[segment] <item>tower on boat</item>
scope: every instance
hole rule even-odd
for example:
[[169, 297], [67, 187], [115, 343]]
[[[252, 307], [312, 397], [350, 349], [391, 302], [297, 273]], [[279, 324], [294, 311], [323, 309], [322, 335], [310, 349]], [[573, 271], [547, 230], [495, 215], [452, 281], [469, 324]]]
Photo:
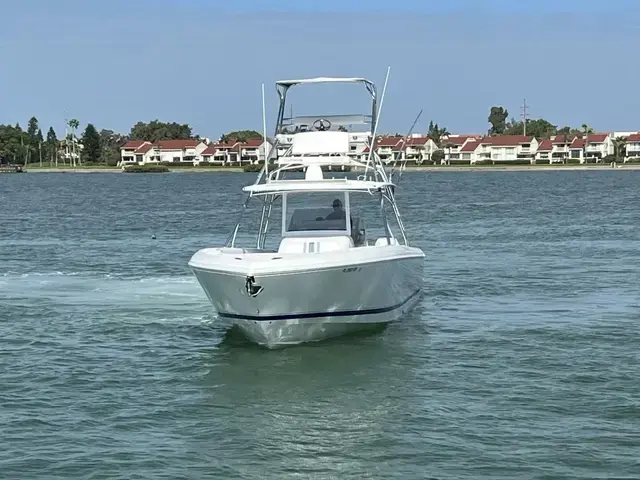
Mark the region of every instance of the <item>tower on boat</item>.
[[[242, 214], [223, 246], [206, 248], [195, 253], [188, 263], [220, 318], [237, 325], [249, 339], [269, 348], [321, 340], [366, 327], [396, 320], [416, 304], [422, 290], [424, 254], [419, 248], [410, 246], [395, 198], [395, 186], [373, 147], [379, 114], [376, 86], [365, 78], [319, 78], [277, 81], [276, 86], [280, 100], [274, 136], [268, 139], [272, 147], [262, 169], [254, 183], [243, 188], [247, 195]], [[371, 110], [361, 114], [324, 114], [286, 117], [288, 95], [293, 87], [335, 83], [362, 84], [369, 94]], [[350, 151], [350, 127], [365, 128], [369, 153], [365, 159]], [[251, 244], [239, 245], [243, 227], [257, 224]], [[246, 218], [251, 202], [258, 205], [257, 218], [254, 222]]]

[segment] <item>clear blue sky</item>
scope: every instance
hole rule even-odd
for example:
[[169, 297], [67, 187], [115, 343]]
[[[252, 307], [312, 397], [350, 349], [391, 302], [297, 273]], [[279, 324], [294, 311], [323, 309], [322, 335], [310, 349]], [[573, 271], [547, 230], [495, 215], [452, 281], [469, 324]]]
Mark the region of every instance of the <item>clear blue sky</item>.
[[[135, 121], [156, 119], [189, 123], [201, 135], [216, 137], [228, 130], [247, 128], [261, 129], [260, 84], [266, 83], [269, 131], [273, 127], [276, 99], [273, 82], [280, 78], [323, 75], [366, 76], [382, 86], [387, 65], [393, 67], [381, 119], [381, 131], [406, 132], [420, 108], [425, 109], [417, 130], [425, 131], [430, 118], [454, 132], [486, 132], [488, 111], [492, 105], [503, 105], [517, 118], [525, 96], [532, 116], [545, 118], [556, 124], [578, 126], [585, 122], [597, 130], [640, 130], [640, 0], [439, 0], [323, 0], [111, 0], [103, 2], [84, 0], [0, 0], [3, 22], [0, 32], [0, 123], [26, 123], [33, 114], [39, 118], [44, 131], [50, 124], [61, 134], [66, 116], [78, 118], [83, 129], [87, 122], [126, 133]], [[358, 91], [341, 89], [335, 93], [295, 91], [294, 110], [303, 113], [321, 111], [329, 103], [351, 106]]]

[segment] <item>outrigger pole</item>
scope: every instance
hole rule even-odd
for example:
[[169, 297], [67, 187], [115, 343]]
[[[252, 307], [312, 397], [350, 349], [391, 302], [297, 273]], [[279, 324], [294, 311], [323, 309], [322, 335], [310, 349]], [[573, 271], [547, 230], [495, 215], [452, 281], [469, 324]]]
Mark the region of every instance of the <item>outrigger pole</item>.
[[371, 159], [372, 154], [375, 147], [375, 142], [378, 126], [380, 116], [383, 104], [388, 81], [390, 72], [390, 66], [388, 66], [382, 93], [379, 106], [377, 110], [376, 115], [374, 129], [372, 133], [372, 139], [370, 147], [369, 153], [365, 167], [363, 178], [364, 176], [365, 180]]
[[[389, 199], [401, 232], [405, 245], [409, 245], [404, 226], [398, 209], [395, 200], [395, 187], [391, 186], [387, 190]], [[408, 132], [404, 138], [402, 143], [403, 147], [405, 150], [407, 141], [416, 125], [424, 109], [421, 109]], [[393, 182], [393, 176], [397, 162], [394, 162], [393, 166], [389, 175], [389, 182]], [[400, 170], [399, 181], [401, 177], [407, 162], [406, 155]]]
[[[238, 221], [226, 241], [224, 246], [234, 246], [239, 227], [252, 195], [248, 194], [241, 211]], [[264, 165], [254, 183], [258, 184], [263, 176], [265, 177], [265, 181], [269, 182], [268, 173], [268, 161], [274, 148], [278, 148], [274, 144], [269, 150], [269, 155], [266, 151], [266, 145], [263, 149], [264, 155]], [[261, 84], [262, 104], [263, 141], [263, 146], [267, 143], [266, 126], [266, 113], [265, 92], [264, 83]], [[266, 201], [264, 201], [262, 213], [261, 226], [266, 212]], [[277, 141], [273, 143], [277, 144]], [[260, 241], [258, 237], [258, 243]]]
[[[421, 115], [422, 115], [423, 109], [421, 109], [408, 132], [405, 136], [402, 141], [402, 149], [405, 150], [405, 158], [402, 164], [399, 175], [399, 180], [401, 177], [407, 162], [406, 155], [406, 148], [408, 139], [412, 133], [415, 126]], [[394, 163], [389, 176], [389, 180], [393, 182], [393, 176], [397, 162]]]
[[[267, 183], [270, 181], [268, 173], [268, 164], [269, 156], [266, 151], [267, 137], [266, 116], [265, 93], [264, 83], [262, 83], [261, 91], [262, 97], [262, 112], [263, 134], [263, 141], [262, 143], [263, 147], [264, 165], [262, 171], [263, 172]], [[263, 203], [260, 222], [260, 229], [259, 229], [256, 241], [256, 248], [260, 248], [262, 240], [262, 229], [267, 211], [267, 195], [263, 199]], [[268, 206], [269, 214], [270, 216], [272, 200], [270, 201]], [[269, 149], [269, 154], [271, 153], [271, 149]]]
[[[266, 153], [267, 148], [265, 144], [268, 144], [267, 137], [266, 114], [265, 91], [265, 87], [263, 82], [262, 85], [262, 108], [263, 138], [263, 142], [264, 170], [265, 178], [267, 182], [269, 181], [268, 170], [268, 158], [271, 156]], [[271, 149], [269, 149], [269, 154], [271, 153]]]
[[[366, 181], [366, 176], [371, 160], [372, 155], [377, 156], [374, 152], [375, 148], [375, 143], [379, 120], [383, 104], [387, 86], [391, 67], [388, 67], [379, 107], [376, 113], [375, 123], [372, 135], [372, 139], [363, 177]], [[397, 208], [392, 188], [388, 186], [384, 188], [388, 195], [386, 195], [390, 202], [400, 229], [405, 245], [408, 245], [404, 227]], [[384, 200], [385, 196], [381, 188], [380, 191], [380, 207], [384, 225], [387, 240], [387, 244], [391, 244], [391, 233], [384, 206]], [[382, 175], [383, 180], [392, 181], [387, 178], [386, 171], [382, 162], [378, 156], [380, 170], [374, 167], [375, 176]], [[418, 122], [416, 118], [414, 125]], [[411, 132], [414, 127], [412, 125]]]

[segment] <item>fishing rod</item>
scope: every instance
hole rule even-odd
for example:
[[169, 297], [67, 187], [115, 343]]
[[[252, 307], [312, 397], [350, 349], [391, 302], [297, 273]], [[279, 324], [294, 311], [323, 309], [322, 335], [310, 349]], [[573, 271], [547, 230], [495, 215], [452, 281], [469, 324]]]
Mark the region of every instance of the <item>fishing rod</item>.
[[[406, 155], [406, 147], [407, 141], [409, 137], [412, 133], [414, 128], [423, 112], [423, 109], [421, 109], [410, 128], [408, 132], [405, 136], [402, 141], [402, 150], [405, 150], [405, 159], [404, 159], [400, 170], [398, 183], [399, 182], [407, 162]], [[394, 163], [389, 176], [389, 181], [392, 182], [393, 180], [393, 176], [397, 162]]]

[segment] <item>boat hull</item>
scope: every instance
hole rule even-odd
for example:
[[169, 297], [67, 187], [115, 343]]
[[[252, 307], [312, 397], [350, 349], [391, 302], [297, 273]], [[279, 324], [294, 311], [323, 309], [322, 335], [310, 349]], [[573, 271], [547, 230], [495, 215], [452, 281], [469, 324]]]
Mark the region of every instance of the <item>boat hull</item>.
[[[220, 318], [226, 319], [237, 326], [251, 341], [269, 348], [319, 341], [394, 321], [413, 308], [419, 300], [422, 289], [424, 256], [421, 250], [397, 246], [397, 255], [385, 255], [385, 259], [355, 259], [341, 264], [309, 269], [305, 268], [305, 256], [296, 260], [296, 271], [288, 271], [255, 273], [251, 262], [238, 266], [222, 268], [225, 261], [208, 267], [196, 261], [190, 262], [191, 268]], [[319, 255], [312, 259], [317, 262]]]

